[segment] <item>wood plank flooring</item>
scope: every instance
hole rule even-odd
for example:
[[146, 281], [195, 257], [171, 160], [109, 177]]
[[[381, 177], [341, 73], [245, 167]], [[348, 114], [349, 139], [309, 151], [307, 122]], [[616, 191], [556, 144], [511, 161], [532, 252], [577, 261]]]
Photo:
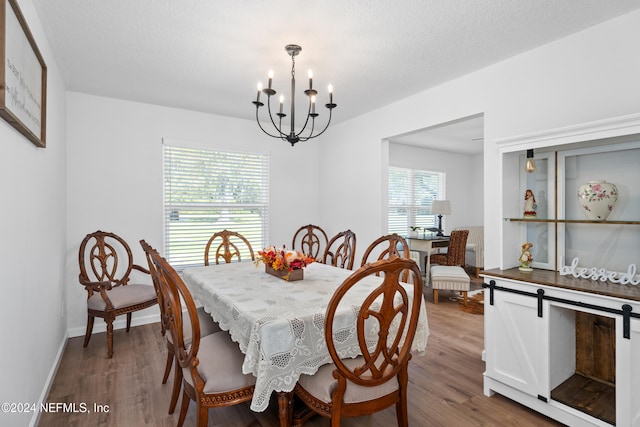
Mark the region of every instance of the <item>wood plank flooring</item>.
[[[39, 426], [175, 426], [178, 418], [177, 411], [172, 416], [167, 413], [172, 384], [172, 376], [166, 384], [161, 384], [166, 355], [165, 338], [161, 335], [159, 323], [132, 328], [128, 334], [122, 330], [114, 331], [114, 357], [107, 360], [105, 334], [94, 334], [87, 349], [82, 348], [82, 336], [69, 340], [47, 401], [55, 403], [65, 402], [86, 405], [89, 413], [71, 412], [45, 413], [41, 415]], [[464, 312], [459, 309], [453, 293], [441, 292], [439, 304], [434, 305], [430, 289], [425, 294], [430, 332], [426, 355], [413, 357], [410, 363], [409, 424], [414, 427], [447, 426], [560, 426], [556, 422], [500, 395], [484, 397], [482, 387], [484, 363], [481, 359], [483, 347], [483, 316]], [[209, 426], [242, 427], [278, 427], [277, 402], [273, 398], [270, 405], [262, 414], [250, 410], [248, 404], [209, 410]], [[396, 425], [395, 407], [376, 414], [344, 420], [343, 426], [387, 427]], [[304, 425], [310, 427], [329, 426], [328, 419], [313, 417]], [[184, 425], [191, 426], [196, 423], [193, 402]], [[94, 404], [108, 406], [108, 411], [94, 412]]]

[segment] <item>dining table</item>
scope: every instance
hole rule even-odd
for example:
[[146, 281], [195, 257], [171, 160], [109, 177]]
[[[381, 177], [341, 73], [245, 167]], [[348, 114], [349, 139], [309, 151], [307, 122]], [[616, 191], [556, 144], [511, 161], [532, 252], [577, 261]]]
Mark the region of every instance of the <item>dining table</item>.
[[[244, 374], [253, 374], [256, 378], [255, 390], [250, 406], [253, 411], [262, 412], [268, 407], [272, 393], [277, 391], [281, 426], [288, 415], [291, 392], [302, 374], [313, 375], [321, 366], [332, 362], [325, 340], [324, 323], [326, 308], [334, 292], [353, 271], [315, 262], [305, 267], [303, 280], [289, 281], [265, 273], [264, 265], [251, 262], [231, 263], [188, 268], [182, 271], [183, 280], [194, 297], [223, 329], [227, 331], [245, 356], [242, 368]], [[352, 325], [352, 331], [356, 326], [356, 313], [366, 296], [381, 283], [382, 277], [370, 276], [362, 280], [348, 302], [352, 307], [346, 307], [337, 312], [335, 321], [345, 325]], [[424, 354], [429, 334], [427, 314], [422, 293], [423, 302], [421, 306], [412, 351], [420, 355]], [[350, 338], [340, 344], [339, 351], [344, 358], [352, 358], [360, 355], [356, 334], [352, 333]], [[413, 299], [413, 287], [406, 285], [409, 296]]]

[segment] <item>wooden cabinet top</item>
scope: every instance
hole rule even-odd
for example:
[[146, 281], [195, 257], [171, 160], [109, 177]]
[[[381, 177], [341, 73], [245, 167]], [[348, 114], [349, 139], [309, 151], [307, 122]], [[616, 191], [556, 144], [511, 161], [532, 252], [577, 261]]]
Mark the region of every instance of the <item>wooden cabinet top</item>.
[[619, 284], [604, 282], [581, 278], [575, 278], [569, 275], [564, 276], [555, 271], [536, 269], [531, 272], [525, 272], [521, 271], [517, 268], [502, 270], [496, 269], [485, 270], [480, 272], [481, 276], [507, 279], [536, 284], [607, 296], [636, 301], [640, 301], [640, 285], [637, 286], [629, 284]]

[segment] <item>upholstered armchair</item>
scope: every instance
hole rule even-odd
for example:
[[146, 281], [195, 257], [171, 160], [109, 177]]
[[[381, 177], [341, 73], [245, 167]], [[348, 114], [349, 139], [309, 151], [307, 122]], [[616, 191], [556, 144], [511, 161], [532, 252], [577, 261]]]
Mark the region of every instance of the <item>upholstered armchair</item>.
[[460, 230], [462, 229], [469, 230], [466, 246], [465, 260], [465, 264], [473, 268], [475, 272], [475, 276], [478, 277], [479, 271], [484, 268], [484, 226], [462, 226], [455, 229], [456, 230]]

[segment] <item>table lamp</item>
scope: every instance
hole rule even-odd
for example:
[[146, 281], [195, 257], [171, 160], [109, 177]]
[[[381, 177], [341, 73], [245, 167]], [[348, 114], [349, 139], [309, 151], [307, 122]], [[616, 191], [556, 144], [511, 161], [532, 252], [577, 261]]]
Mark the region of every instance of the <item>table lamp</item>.
[[448, 200], [433, 200], [431, 207], [431, 213], [438, 215], [438, 229], [437, 236], [443, 236], [442, 220], [442, 216], [445, 215], [451, 214], [450, 203]]

